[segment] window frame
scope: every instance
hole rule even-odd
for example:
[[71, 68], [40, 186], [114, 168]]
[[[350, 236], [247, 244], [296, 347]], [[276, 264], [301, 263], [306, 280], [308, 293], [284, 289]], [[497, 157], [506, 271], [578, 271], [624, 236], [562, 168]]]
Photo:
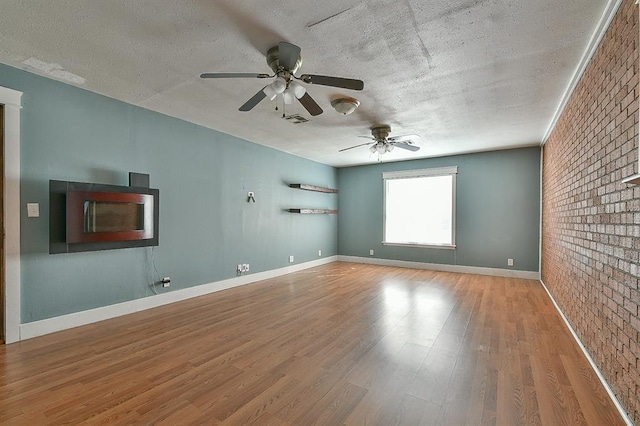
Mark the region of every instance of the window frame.
[[[386, 172], [382, 172], [383, 182], [383, 239], [382, 244], [386, 246], [415, 247], [422, 248], [450, 249], [451, 250], [456, 249], [456, 206], [457, 178], [458, 166], [443, 167], [424, 169]], [[387, 211], [387, 197], [388, 187], [387, 182], [391, 180], [430, 177], [436, 177], [439, 176], [452, 176], [452, 207], [451, 230], [451, 244], [428, 244], [393, 242], [386, 241]]]

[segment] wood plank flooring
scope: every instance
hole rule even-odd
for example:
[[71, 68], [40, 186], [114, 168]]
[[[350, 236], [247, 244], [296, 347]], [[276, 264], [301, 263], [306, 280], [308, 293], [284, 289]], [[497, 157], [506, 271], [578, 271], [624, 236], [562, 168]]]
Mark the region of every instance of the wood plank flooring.
[[6, 346], [0, 346], [0, 424], [90, 424], [327, 425], [521, 425], [622, 425], [623, 421], [537, 281], [333, 262], [324, 266], [123, 317]]

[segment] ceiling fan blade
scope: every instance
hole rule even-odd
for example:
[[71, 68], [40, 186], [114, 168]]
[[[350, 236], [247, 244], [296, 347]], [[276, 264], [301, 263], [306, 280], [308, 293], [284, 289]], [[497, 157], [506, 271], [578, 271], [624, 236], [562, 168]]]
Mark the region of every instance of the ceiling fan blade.
[[301, 49], [297, 46], [290, 43], [284, 42], [280, 42], [278, 49], [278, 58], [279, 64], [289, 71], [294, 69], [296, 65]]
[[362, 80], [350, 79], [330, 76], [316, 75], [304, 74], [298, 78], [307, 83], [311, 84], [315, 84], [335, 87], [348, 89], [353, 90], [363, 90], [364, 84]]
[[209, 78], [266, 78], [273, 77], [267, 74], [257, 73], [204, 73], [199, 76], [204, 79]]
[[249, 111], [255, 107], [258, 103], [266, 97], [266, 95], [263, 88], [258, 92], [244, 104], [239, 108], [239, 110], [245, 112]]
[[304, 107], [311, 115], [311, 116], [315, 116], [319, 115], [323, 113], [322, 109], [308, 93], [306, 93], [298, 100]]
[[341, 152], [355, 148], [367, 145], [371, 145], [372, 144], [370, 141], [369, 143], [365, 143], [353, 146], [343, 149], [342, 149], [337, 152]]
[[420, 139], [419, 135], [412, 134], [410, 135], [404, 135], [386, 138], [390, 142], [405, 142], [410, 141], [414, 139]]
[[416, 150], [417, 152], [420, 148], [419, 146], [407, 144], [408, 143], [398, 142], [392, 144], [398, 148], [404, 149], [415, 152]]

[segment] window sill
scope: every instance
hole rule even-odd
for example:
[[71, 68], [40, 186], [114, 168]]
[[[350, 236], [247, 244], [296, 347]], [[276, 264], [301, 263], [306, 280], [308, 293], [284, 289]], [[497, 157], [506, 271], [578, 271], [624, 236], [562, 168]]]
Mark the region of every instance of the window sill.
[[382, 241], [382, 245], [389, 246], [408, 247], [421, 248], [440, 249], [451, 250], [456, 250], [456, 245], [433, 245], [413, 243], [406, 243], [386, 242]]

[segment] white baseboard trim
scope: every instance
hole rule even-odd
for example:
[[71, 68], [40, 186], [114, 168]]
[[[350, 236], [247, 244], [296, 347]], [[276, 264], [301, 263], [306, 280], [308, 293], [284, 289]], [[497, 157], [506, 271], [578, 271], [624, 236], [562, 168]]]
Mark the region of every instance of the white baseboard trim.
[[632, 422], [625, 409], [617, 398], [604, 376], [585, 347], [574, 329], [569, 322], [568, 319], [560, 308], [553, 296], [541, 278], [540, 277], [540, 282], [569, 330], [599, 379], [623, 419], [628, 426], [634, 426], [634, 423]]
[[487, 275], [494, 276], [540, 280], [540, 272], [481, 267], [428, 263], [386, 259], [338, 255], [338, 261], [347, 262], [399, 267], [430, 270], [471, 274]]
[[204, 295], [223, 290], [277, 277], [337, 261], [337, 256], [330, 256], [324, 258], [281, 268], [237, 277], [161, 294], [107, 306], [22, 324], [20, 326], [20, 340], [24, 340], [117, 317]]

